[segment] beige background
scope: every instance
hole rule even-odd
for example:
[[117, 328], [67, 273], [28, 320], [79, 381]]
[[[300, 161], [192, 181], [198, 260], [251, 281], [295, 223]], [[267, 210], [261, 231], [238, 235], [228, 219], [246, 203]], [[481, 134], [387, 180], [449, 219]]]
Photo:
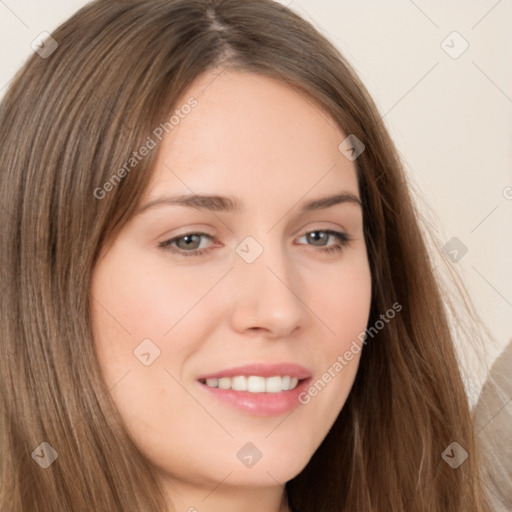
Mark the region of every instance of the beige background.
[[[506, 0], [454, 1], [447, 2], [411, 0], [378, 1], [362, 0], [280, 0], [310, 21], [340, 49], [355, 68], [373, 96], [402, 155], [412, 180], [436, 216], [428, 219], [443, 243], [456, 236], [469, 251], [455, 264], [470, 292], [476, 306], [498, 343], [487, 345], [487, 364], [491, 364], [512, 337], [512, 125], [512, 2]], [[17, 70], [31, 53], [31, 42], [43, 31], [50, 32], [86, 2], [79, 0], [0, 0], [0, 99]], [[476, 386], [471, 394], [473, 401], [485, 374], [477, 370], [486, 366], [474, 357], [472, 373]], [[458, 56], [467, 43], [468, 48]]]

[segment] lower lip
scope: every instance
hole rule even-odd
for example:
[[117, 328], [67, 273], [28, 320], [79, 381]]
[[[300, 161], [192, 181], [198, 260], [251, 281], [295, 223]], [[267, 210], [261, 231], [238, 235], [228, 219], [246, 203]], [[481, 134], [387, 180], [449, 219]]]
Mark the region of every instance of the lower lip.
[[254, 393], [246, 391], [237, 391], [230, 389], [222, 389], [210, 387], [198, 381], [198, 384], [207, 392], [217, 399], [239, 410], [253, 415], [262, 416], [277, 416], [289, 412], [300, 405], [299, 399], [299, 395], [307, 389], [311, 378], [307, 378], [299, 382], [295, 389], [273, 393]]

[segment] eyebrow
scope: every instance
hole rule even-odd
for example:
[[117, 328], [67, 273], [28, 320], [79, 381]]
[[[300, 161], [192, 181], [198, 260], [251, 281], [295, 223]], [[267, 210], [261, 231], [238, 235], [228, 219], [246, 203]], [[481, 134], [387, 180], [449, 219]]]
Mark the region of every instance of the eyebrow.
[[[207, 210], [215, 212], [240, 213], [244, 210], [244, 205], [238, 198], [231, 196], [187, 194], [157, 198], [143, 205], [138, 212], [138, 215], [148, 210], [158, 206], [183, 206], [193, 208], [200, 210]], [[336, 205], [347, 203], [362, 206], [360, 199], [352, 192], [342, 191], [336, 194], [308, 201], [302, 204], [300, 210], [306, 212], [320, 210], [329, 208]]]

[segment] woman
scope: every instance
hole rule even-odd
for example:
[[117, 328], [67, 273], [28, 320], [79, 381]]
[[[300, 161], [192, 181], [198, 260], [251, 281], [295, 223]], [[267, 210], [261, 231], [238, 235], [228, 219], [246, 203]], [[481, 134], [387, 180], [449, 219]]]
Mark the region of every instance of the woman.
[[52, 33], [52, 53], [31, 58], [9, 89], [1, 108], [2, 265], [6, 284], [2, 298], [2, 511], [128, 511], [154, 510], [349, 511], [489, 511], [479, 480], [479, 459], [468, 404], [442, 300], [397, 153], [364, 86], [337, 50], [307, 23], [281, 5], [270, 1], [132, 0], [122, 2], [94, 1]]

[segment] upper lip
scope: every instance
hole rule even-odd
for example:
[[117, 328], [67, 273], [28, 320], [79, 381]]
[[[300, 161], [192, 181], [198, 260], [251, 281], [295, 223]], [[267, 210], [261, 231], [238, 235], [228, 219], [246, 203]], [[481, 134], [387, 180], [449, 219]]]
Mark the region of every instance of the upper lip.
[[240, 376], [259, 376], [263, 377], [284, 376], [296, 377], [300, 380], [311, 377], [312, 374], [309, 370], [302, 366], [294, 363], [282, 362], [284, 363], [253, 363], [229, 368], [200, 376], [198, 380], [203, 380], [213, 378], [231, 377]]

